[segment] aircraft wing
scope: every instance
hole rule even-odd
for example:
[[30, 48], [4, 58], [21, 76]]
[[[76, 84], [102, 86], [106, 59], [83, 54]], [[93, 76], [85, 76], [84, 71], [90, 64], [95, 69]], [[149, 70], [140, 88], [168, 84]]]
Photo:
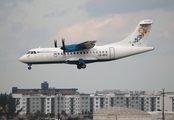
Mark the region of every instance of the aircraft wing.
[[77, 43], [77, 47], [88, 49], [90, 49], [94, 47], [96, 42], [97, 41], [85, 41], [85, 42], [78, 44]]

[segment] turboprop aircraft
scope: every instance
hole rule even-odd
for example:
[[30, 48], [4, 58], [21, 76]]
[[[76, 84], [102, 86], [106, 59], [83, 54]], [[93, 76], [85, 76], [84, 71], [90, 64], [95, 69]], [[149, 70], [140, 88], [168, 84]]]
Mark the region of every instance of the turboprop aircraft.
[[54, 48], [38, 48], [29, 50], [26, 54], [19, 58], [20, 61], [27, 64], [28, 66], [28, 70], [31, 70], [31, 66], [35, 64], [55, 64], [60, 63], [73, 64], [77, 65], [78, 70], [79, 69], [84, 69], [86, 68], [86, 64], [96, 62], [103, 62], [115, 60], [137, 54], [143, 53], [149, 51], [154, 50], [154, 48], [152, 47], [146, 47], [151, 27], [153, 23], [153, 21], [149, 19], [145, 20], [140, 21], [134, 32], [133, 32], [127, 37], [121, 41], [115, 43], [99, 46], [95, 45], [96, 41], [94, 40], [90, 41], [86, 41], [79, 44], [75, 44], [65, 45], [65, 40], [63, 37], [62, 42], [62, 46], [57, 46], [57, 40], [54, 40]]

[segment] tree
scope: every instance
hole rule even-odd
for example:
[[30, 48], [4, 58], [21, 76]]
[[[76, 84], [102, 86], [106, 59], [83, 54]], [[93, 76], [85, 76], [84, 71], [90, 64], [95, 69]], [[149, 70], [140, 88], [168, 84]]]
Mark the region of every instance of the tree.
[[27, 113], [27, 118], [30, 120], [38, 120], [42, 119], [43, 120], [47, 120], [45, 119], [46, 115], [38, 110], [36, 112], [32, 114], [33, 113]]
[[7, 119], [11, 119], [17, 116], [23, 109], [24, 108], [22, 108], [18, 110], [16, 110], [16, 107], [20, 104], [19, 100], [20, 102], [20, 99], [13, 98], [12, 95], [12, 94], [7, 95], [6, 93], [4, 94], [1, 93], [0, 96], [0, 118], [2, 118], [2, 116], [6, 117]]
[[66, 111], [64, 110], [62, 110], [61, 113], [66, 119], [67, 116]]

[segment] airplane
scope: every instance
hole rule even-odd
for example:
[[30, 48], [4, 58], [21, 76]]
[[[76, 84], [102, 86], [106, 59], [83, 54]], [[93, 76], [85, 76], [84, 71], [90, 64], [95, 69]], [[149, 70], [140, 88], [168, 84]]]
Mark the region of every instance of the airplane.
[[86, 64], [97, 62], [104, 62], [111, 61], [130, 56], [150, 51], [155, 49], [152, 47], [147, 47], [148, 38], [150, 31], [152, 23], [153, 25], [153, 20], [147, 19], [139, 22], [139, 23], [135, 30], [127, 37], [121, 41], [110, 44], [99, 46], [95, 46], [96, 40], [86, 41], [79, 44], [75, 44], [65, 45], [65, 40], [66, 39], [62, 38], [62, 46], [57, 46], [57, 40], [54, 40], [54, 46], [56, 47], [48, 48], [37, 48], [29, 50], [26, 54], [19, 58], [19, 61], [28, 65], [28, 70], [31, 70], [31, 66], [35, 64], [55, 64], [62, 63], [78, 65], [77, 66], [78, 69], [84, 69], [86, 68]]

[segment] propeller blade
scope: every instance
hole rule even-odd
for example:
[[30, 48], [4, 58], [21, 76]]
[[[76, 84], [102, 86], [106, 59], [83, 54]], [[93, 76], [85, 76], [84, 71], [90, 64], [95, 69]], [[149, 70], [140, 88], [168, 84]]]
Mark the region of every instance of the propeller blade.
[[65, 56], [65, 38], [62, 38], [62, 49]]
[[56, 49], [57, 47], [57, 40], [54, 39], [54, 45]]

